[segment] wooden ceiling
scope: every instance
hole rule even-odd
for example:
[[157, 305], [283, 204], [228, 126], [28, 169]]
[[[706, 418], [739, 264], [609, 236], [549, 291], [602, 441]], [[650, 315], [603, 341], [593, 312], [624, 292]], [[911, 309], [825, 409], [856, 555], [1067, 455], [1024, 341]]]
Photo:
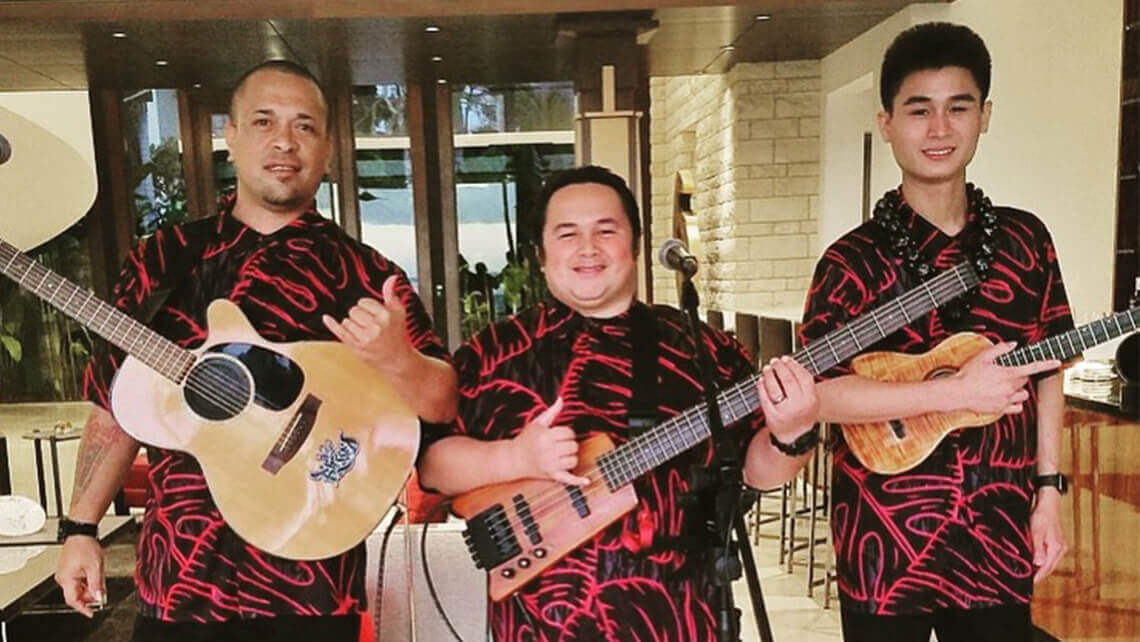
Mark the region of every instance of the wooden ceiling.
[[[88, 88], [228, 87], [244, 69], [266, 58], [288, 57], [328, 74], [339, 68], [357, 84], [399, 82], [411, 78], [444, 78], [456, 82], [489, 83], [565, 80], [572, 78], [574, 30], [587, 23], [595, 28], [635, 31], [646, 44], [651, 75], [660, 76], [722, 71], [739, 62], [820, 58], [910, 3], [906, 0], [831, 1], [821, 0], [773, 0], [725, 5], [695, 0], [547, 0], [541, 9], [529, 0], [398, 0], [381, 3], [370, 0], [244, 0], [0, 0], [0, 91]], [[756, 21], [759, 14], [772, 16], [770, 20]]]

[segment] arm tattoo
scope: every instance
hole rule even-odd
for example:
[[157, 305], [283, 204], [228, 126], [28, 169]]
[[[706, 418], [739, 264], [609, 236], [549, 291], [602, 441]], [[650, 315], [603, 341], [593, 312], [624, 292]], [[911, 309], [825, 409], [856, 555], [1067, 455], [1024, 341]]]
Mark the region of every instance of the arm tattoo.
[[77, 456], [72, 505], [83, 495], [98, 472], [100, 464], [104, 462], [115, 446], [125, 440], [130, 438], [109, 416], [105, 418], [93, 415], [88, 422], [82, 438]]

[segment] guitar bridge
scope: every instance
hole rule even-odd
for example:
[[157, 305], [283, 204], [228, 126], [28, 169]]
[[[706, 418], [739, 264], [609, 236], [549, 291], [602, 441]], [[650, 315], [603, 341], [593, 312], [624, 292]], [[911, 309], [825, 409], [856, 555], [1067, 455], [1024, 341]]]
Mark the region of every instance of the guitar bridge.
[[261, 465], [263, 469], [272, 474], [278, 473], [282, 466], [294, 457], [312, 430], [321, 402], [319, 398], [309, 394], [304, 400], [273, 448]]
[[513, 558], [522, 552], [519, 542], [513, 531], [506, 511], [502, 505], [498, 504], [480, 513], [467, 521], [468, 528], [462, 534], [478, 569], [491, 569]]

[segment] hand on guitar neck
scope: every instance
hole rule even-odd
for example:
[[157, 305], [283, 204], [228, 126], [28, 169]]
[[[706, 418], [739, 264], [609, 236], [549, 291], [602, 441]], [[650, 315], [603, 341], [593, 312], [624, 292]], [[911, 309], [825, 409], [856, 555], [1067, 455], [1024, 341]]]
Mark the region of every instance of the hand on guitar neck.
[[824, 407], [820, 414], [826, 420], [841, 423], [847, 444], [863, 465], [879, 474], [895, 474], [908, 470], [924, 460], [949, 432], [962, 428], [985, 426], [1005, 415], [1021, 413], [1030, 395], [1026, 386], [1032, 375], [1056, 370], [1062, 365], [1058, 359], [1047, 359], [1016, 365], [1002, 365], [1004, 355], [1014, 350], [1015, 343], [993, 345], [979, 334], [961, 333], [948, 338], [931, 351], [917, 355], [881, 352], [862, 354], [851, 363], [856, 376], [841, 377], [821, 385]]
[[948, 403], [951, 407], [945, 410], [967, 410], [986, 415], [1017, 414], [1022, 412], [1024, 403], [1030, 396], [1026, 385], [1032, 375], [1055, 370], [1061, 366], [1061, 361], [1047, 360], [1020, 366], [1006, 367], [994, 363], [997, 358], [1015, 349], [1017, 344], [1013, 342], [1006, 342], [987, 348], [968, 361], [951, 379], [958, 385], [950, 390], [954, 391]]

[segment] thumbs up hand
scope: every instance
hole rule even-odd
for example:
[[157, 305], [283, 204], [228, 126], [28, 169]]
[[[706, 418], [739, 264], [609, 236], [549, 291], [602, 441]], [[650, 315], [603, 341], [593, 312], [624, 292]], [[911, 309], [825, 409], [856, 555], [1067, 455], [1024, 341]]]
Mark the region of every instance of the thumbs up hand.
[[579, 445], [574, 432], [569, 426], [554, 425], [555, 420], [562, 409], [563, 403], [560, 397], [549, 407], [525, 425], [522, 430], [511, 442], [514, 447], [525, 477], [534, 478], [548, 478], [564, 484], [580, 486], [590, 483], [588, 478], [575, 475], [571, 472], [577, 466]]
[[401, 373], [411, 364], [416, 352], [410, 341], [406, 329], [406, 309], [396, 294], [397, 275], [391, 275], [382, 286], [383, 302], [370, 298], [363, 298], [349, 312], [348, 316], [339, 322], [329, 315], [323, 317], [324, 324], [339, 340], [353, 348], [361, 359], [381, 371], [393, 375]]

